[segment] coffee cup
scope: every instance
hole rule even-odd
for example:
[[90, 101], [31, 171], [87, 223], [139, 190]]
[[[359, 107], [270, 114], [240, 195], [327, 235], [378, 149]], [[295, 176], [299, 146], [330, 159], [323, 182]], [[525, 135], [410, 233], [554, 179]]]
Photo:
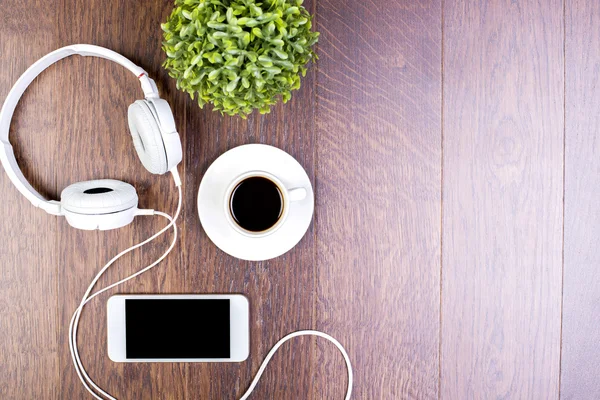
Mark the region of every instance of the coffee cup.
[[226, 218], [232, 227], [241, 234], [251, 237], [263, 237], [273, 233], [282, 226], [288, 216], [291, 203], [303, 200], [307, 195], [307, 190], [302, 187], [287, 188], [277, 177], [264, 171], [250, 171], [240, 175], [231, 182], [224, 197], [224, 205]]

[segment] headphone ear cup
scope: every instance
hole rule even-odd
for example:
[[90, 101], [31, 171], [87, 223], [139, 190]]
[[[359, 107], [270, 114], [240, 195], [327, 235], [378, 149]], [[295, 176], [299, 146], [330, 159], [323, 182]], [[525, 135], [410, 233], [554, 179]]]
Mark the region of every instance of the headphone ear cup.
[[138, 198], [135, 188], [129, 184], [118, 180], [104, 179], [100, 180], [85, 181], [73, 184], [65, 188], [61, 193], [61, 209], [69, 224], [76, 228], [89, 230], [96, 229], [107, 230], [121, 227], [131, 222], [136, 214], [138, 202]]
[[151, 98], [146, 100], [148, 105], [157, 117], [161, 131], [162, 137], [167, 159], [167, 169], [170, 170], [177, 167], [177, 166], [182, 160], [182, 147], [180, 137], [177, 130], [172, 110], [167, 101], [160, 98]]
[[157, 121], [149, 106], [145, 100], [137, 100], [128, 108], [128, 121], [135, 148], [140, 159], [145, 168], [150, 172], [154, 174], [165, 174], [168, 170], [166, 152], [159, 126]]

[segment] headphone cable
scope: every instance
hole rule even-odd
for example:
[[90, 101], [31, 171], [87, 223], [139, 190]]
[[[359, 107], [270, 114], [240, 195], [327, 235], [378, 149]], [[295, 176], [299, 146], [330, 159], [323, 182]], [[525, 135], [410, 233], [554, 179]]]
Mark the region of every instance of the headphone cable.
[[[93, 391], [92, 387], [111, 400], [117, 400], [115, 398], [97, 386], [89, 376], [82, 364], [77, 346], [77, 330], [82, 310], [85, 305], [95, 297], [104, 292], [140, 275], [154, 267], [159, 263], [169, 254], [176, 244], [177, 236], [177, 228], [175, 223], [180, 213], [182, 205], [182, 195], [181, 182], [175, 168], [171, 171], [178, 189], [179, 198], [176, 212], [172, 218], [168, 214], [153, 210], [152, 215], [159, 215], [169, 220], [169, 224], [149, 238], [139, 243], [124, 250], [111, 259], [97, 274], [88, 287], [82, 299], [80, 304], [72, 316], [69, 328], [69, 346], [73, 363], [79, 378], [86, 389], [98, 400], [105, 400]], [[167, 231], [171, 227], [173, 228], [174, 236], [169, 248], [155, 261], [141, 270], [90, 295], [90, 293], [99, 279], [112, 264], [125, 254], [148, 243]]]
[[[179, 196], [176, 213], [172, 217], [165, 213], [151, 210], [144, 210], [138, 215], [158, 215], [167, 219], [170, 223], [148, 239], [124, 250], [111, 259], [98, 273], [89, 286], [84, 295], [79, 306], [75, 311], [71, 319], [69, 329], [69, 346], [73, 363], [79, 378], [86, 390], [95, 398], [99, 400], [118, 400], [102, 389], [90, 378], [82, 364], [77, 346], [77, 331], [82, 310], [84, 306], [96, 296], [144, 273], [151, 269], [163, 260], [175, 246], [177, 239], [177, 228], [175, 223], [180, 213], [182, 205], [182, 195], [181, 182], [175, 168], [172, 171]], [[173, 227], [174, 236], [169, 248], [154, 262], [137, 272], [89, 295], [98, 280], [112, 264], [125, 254], [148, 243]], [[271, 359], [279, 348], [286, 342], [293, 338], [300, 336], [315, 336], [323, 338], [333, 343], [341, 353], [346, 364], [348, 380], [345, 400], [350, 400], [353, 383], [353, 371], [349, 357], [345, 349], [336, 339], [325, 333], [313, 330], [302, 330], [288, 334], [277, 342], [272, 348], [263, 361], [250, 386], [239, 400], [246, 400], [254, 390]]]
[[319, 331], [311, 330], [301, 330], [288, 334], [277, 342], [268, 353], [255, 376], [249, 388], [239, 400], [246, 400], [254, 390], [263, 373], [271, 359], [278, 349], [286, 342], [295, 337], [302, 336], [315, 336], [323, 338], [334, 344], [341, 353], [346, 364], [348, 380], [345, 400], [349, 400], [351, 396], [353, 381], [353, 371], [349, 357], [346, 351], [339, 341], [327, 334]]

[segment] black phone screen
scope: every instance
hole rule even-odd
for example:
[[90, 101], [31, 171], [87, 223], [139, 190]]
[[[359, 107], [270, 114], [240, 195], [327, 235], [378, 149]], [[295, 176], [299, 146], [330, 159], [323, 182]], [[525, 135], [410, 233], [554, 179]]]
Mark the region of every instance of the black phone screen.
[[126, 357], [130, 359], [215, 358], [230, 358], [230, 299], [125, 299], [125, 319]]

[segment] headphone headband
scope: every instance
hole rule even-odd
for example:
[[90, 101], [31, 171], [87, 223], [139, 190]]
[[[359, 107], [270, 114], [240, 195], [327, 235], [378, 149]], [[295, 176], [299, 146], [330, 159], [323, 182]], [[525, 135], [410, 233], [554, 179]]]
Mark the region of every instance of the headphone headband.
[[144, 70], [123, 56], [111, 50], [98, 46], [82, 44], [77, 44], [61, 48], [46, 55], [28, 68], [17, 81], [8, 94], [0, 113], [0, 160], [10, 179], [20, 192], [35, 206], [43, 209], [50, 214], [57, 215], [61, 214], [60, 202], [46, 199], [37, 192], [29, 183], [23, 175], [17, 163], [12, 146], [9, 141], [9, 133], [11, 121], [16, 107], [23, 93], [38, 75], [50, 66], [58, 61], [71, 55], [92, 56], [107, 59], [121, 65], [133, 73], [140, 81], [142, 89], [146, 98], [158, 98], [158, 92], [155, 82], [149, 78]]

